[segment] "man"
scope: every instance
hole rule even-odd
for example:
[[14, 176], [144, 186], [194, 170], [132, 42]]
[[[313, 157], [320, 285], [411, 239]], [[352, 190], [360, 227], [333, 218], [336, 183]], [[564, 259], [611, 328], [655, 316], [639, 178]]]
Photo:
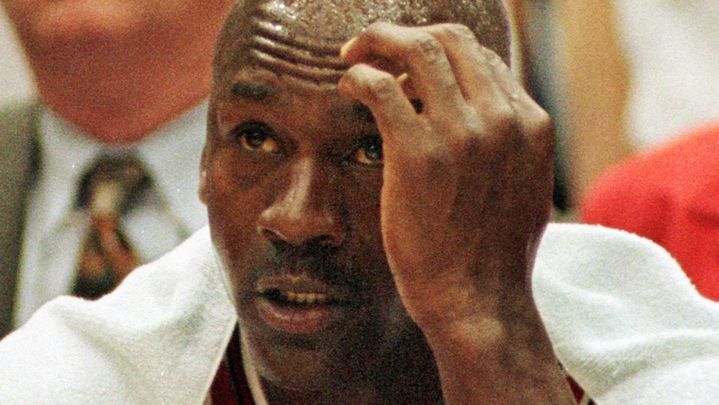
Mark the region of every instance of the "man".
[[[497, 55], [476, 43], [475, 35], [507, 59], [508, 41], [500, 2], [487, 1], [475, 3], [427, 2], [419, 5], [393, 1], [373, 12], [366, 1], [341, 5], [307, 2], [281, 6], [275, 2], [249, 2], [233, 12], [218, 45], [200, 196], [207, 203], [213, 239], [227, 273], [249, 357], [255, 360], [269, 403], [311, 400], [321, 403], [338, 403], [361, 397], [368, 403], [430, 403], [437, 399], [433, 385], [441, 379], [445, 402], [467, 403], [482, 398], [516, 402], [525, 397], [558, 404], [567, 399], [548, 344], [525, 290], [525, 275], [546, 217], [551, 186], [547, 160], [551, 155], [551, 133], [546, 114], [529, 99]], [[377, 18], [407, 23], [457, 21], [473, 26], [475, 32], [454, 24], [411, 29], [375, 23], [343, 48], [344, 62], [352, 65], [346, 73], [335, 55], [343, 42]], [[519, 353], [497, 346], [507, 338], [512, 346], [531, 347], [537, 351]], [[505, 375], [505, 362], [516, 365], [513, 376]], [[400, 74], [407, 93], [387, 70]], [[527, 202], [520, 209], [514, 197]], [[484, 208], [476, 204], [492, 199]]]
[[[240, 1], [229, 15], [218, 44], [199, 194], [208, 207], [211, 235], [202, 230], [162, 259], [131, 274], [117, 291], [94, 303], [65, 297], [46, 305], [29, 323], [0, 343], [0, 394], [12, 402], [103, 403], [319, 403], [572, 403], [529, 292], [528, 275], [548, 216], [551, 188], [551, 131], [548, 119], [514, 81], [501, 60], [507, 56], [506, 26], [500, 2], [358, 0], [346, 2]], [[538, 261], [538, 303], [558, 341], [567, 336], [558, 325], [572, 313], [560, 313], [572, 284], [562, 283], [576, 264], [606, 270], [608, 263], [592, 262], [592, 247], [611, 249], [633, 267], [637, 252], [647, 253], [647, 243], [607, 231], [561, 228], [551, 232]], [[586, 356], [568, 356], [570, 371], [587, 369]], [[610, 378], [591, 386], [598, 391], [614, 388], [619, 381]], [[576, 248], [577, 263], [559, 252]], [[478, 39], [501, 55], [478, 44]]]
[[[551, 188], [551, 130], [547, 117], [512, 79], [500, 56], [478, 44], [476, 35], [507, 60], [509, 43], [501, 1], [466, 2], [307, 2], [247, 1], [235, 6], [219, 42], [201, 178], [201, 195], [208, 207], [214, 240], [229, 281], [247, 351], [261, 379], [262, 393], [270, 402], [369, 403], [469, 403], [477, 398], [514, 402], [527, 398], [554, 404], [571, 401], [528, 292], [525, 277], [547, 218]], [[343, 60], [338, 57], [341, 45], [377, 18], [411, 25], [452, 21], [471, 25], [472, 29], [450, 24], [410, 29], [384, 23], [374, 24], [343, 49]], [[243, 374], [236, 361], [228, 365], [235, 375]], [[95, 378], [105, 374], [102, 367], [94, 367]], [[152, 313], [152, 304], [135, 309]], [[401, 75], [402, 86], [387, 71]], [[527, 201], [521, 210], [514, 199]], [[66, 387], [68, 392], [93, 392]], [[27, 329], [12, 336], [21, 339]]]
[[[40, 305], [56, 296], [73, 292], [86, 296], [100, 295], [113, 287], [137, 263], [153, 260], [207, 222], [202, 207], [192, 195], [199, 178], [192, 168], [199, 164], [199, 137], [206, 112], [204, 100], [209, 93], [212, 43], [224, 15], [232, 0], [196, 1], [38, 1], [6, 0], [2, 3], [15, 26], [35, 76], [41, 105], [5, 106], [0, 112], [0, 138], [5, 146], [0, 154], [4, 169], [0, 173], [3, 194], [0, 227], [0, 337], [27, 320]], [[134, 157], [151, 181], [121, 215], [120, 239], [133, 250], [122, 261], [122, 274], [112, 274], [108, 283], [93, 291], [79, 289], [81, 258], [87, 251], [92, 215], [79, 201], [89, 199], [81, 186], [103, 157]], [[187, 171], [176, 170], [178, 165], [187, 165]]]

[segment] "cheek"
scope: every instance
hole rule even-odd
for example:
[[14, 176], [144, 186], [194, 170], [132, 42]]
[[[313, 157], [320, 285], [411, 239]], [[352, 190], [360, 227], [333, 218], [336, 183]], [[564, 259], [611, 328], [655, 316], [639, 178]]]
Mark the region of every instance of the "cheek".
[[260, 214], [271, 200], [273, 191], [270, 179], [263, 172], [262, 168], [244, 161], [233, 148], [225, 148], [214, 152], [207, 167], [206, 178], [207, 186], [206, 193], [209, 221], [216, 244], [229, 259], [250, 247], [256, 235], [256, 224]]

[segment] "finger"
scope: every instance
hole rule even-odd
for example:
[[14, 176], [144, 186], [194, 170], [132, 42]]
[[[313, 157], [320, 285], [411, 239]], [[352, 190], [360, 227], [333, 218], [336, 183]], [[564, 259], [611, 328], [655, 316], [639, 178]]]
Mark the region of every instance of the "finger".
[[416, 130], [420, 122], [417, 113], [395, 77], [386, 72], [365, 64], [355, 64], [343, 75], [338, 84], [338, 90], [343, 96], [360, 101], [372, 111], [375, 121], [384, 141], [390, 143], [394, 141], [405, 142], [416, 137]]
[[[506, 64], [495, 52], [479, 44], [472, 31], [465, 26], [457, 24], [439, 24], [421, 28], [437, 38], [444, 46], [448, 59], [452, 65], [455, 75], [464, 95], [478, 110], [486, 114], [504, 114], [511, 113], [517, 116], [520, 125], [537, 126], [541, 127], [546, 119], [544, 110], [536, 103], [515, 78]], [[538, 122], [540, 125], [533, 125], [532, 122]]]
[[408, 74], [404, 73], [397, 77], [397, 80], [404, 92], [408, 99], [413, 100], [418, 98], [417, 93]]
[[411, 79], [414, 90], [425, 105], [425, 112], [430, 115], [435, 113], [450, 117], [465, 108], [466, 104], [442, 45], [435, 37], [417, 28], [402, 27], [386, 23], [375, 23], [369, 27], [345, 45], [342, 50], [341, 55], [349, 64], [371, 61], [378, 57], [394, 61], [404, 66]]
[[486, 55], [498, 84], [504, 93], [506, 93], [509, 104], [516, 113], [517, 121], [526, 134], [531, 140], [534, 145], [543, 148], [549, 155], [553, 154], [553, 150], [555, 139], [551, 118], [548, 114], [527, 92], [523, 86], [514, 76], [502, 59], [495, 53], [488, 49], [484, 48], [483, 51]]
[[459, 24], [439, 24], [419, 28], [435, 37], [441, 43], [444, 48], [460, 89], [466, 99], [475, 102], [482, 101], [489, 102], [505, 94], [497, 82], [493, 68], [488, 58], [473, 32], [466, 26]]
[[509, 101], [512, 106], [519, 110], [536, 109], [542, 109], [526, 91], [523, 86], [514, 76], [509, 68], [497, 54], [488, 48], [481, 48], [481, 52], [484, 54], [488, 64], [492, 70], [497, 84], [507, 96]]
[[394, 76], [404, 91], [405, 95], [411, 100], [419, 98], [416, 92], [409, 76], [403, 67], [396, 63], [381, 59], [377, 59], [367, 64], [379, 70], [387, 72]]
[[486, 56], [489, 65], [492, 69], [498, 85], [507, 96], [507, 101], [514, 113], [514, 121], [519, 127], [528, 146], [531, 146], [536, 153], [535, 157], [537, 164], [541, 165], [538, 173], [545, 173], [545, 186], [544, 190], [547, 196], [551, 196], [552, 182], [552, 170], [555, 141], [555, 135], [551, 118], [547, 112], [528, 94], [522, 85], [514, 76], [508, 67], [498, 55], [486, 47], [481, 50]]

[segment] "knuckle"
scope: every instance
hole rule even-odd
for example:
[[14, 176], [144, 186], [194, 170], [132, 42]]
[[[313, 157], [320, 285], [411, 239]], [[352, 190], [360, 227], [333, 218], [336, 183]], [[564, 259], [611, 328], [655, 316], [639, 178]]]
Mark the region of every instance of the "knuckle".
[[491, 49], [482, 46], [482, 50], [489, 64], [494, 67], [497, 71], [502, 73], [511, 75], [509, 67], [501, 57]]
[[476, 38], [474, 34], [466, 25], [460, 24], [449, 23], [447, 24], [442, 24], [440, 27], [440, 35], [441, 35], [448, 40], [453, 41], [461, 42], [468, 41], [476, 41]]
[[538, 108], [536, 112], [535, 121], [541, 126], [546, 128], [551, 127], [553, 126], [553, 122], [551, 117], [549, 113], [545, 110], [540, 108]]
[[354, 65], [349, 67], [343, 75], [343, 79], [345, 80], [349, 80], [353, 82], [357, 82], [359, 78], [363, 69], [361, 65], [357, 64], [359, 65]]
[[531, 116], [528, 121], [529, 121], [528, 128], [531, 133], [539, 133], [552, 132], [553, 126], [553, 122], [551, 116], [544, 110], [540, 108], [537, 108], [530, 114]]
[[419, 35], [410, 42], [410, 48], [413, 57], [420, 58], [431, 61], [438, 60], [440, 56], [443, 52], [443, 48], [440, 42], [434, 37], [428, 34]]
[[358, 35], [362, 37], [366, 37], [370, 39], [374, 39], [382, 35], [383, 31], [384, 33], [390, 25], [388, 22], [378, 21], [371, 24], [364, 29], [364, 30]]
[[532, 117], [526, 121], [525, 127], [528, 134], [539, 147], [551, 152], [554, 150], [556, 139], [554, 129], [554, 125], [550, 115], [545, 110], [538, 108], [533, 112], [531, 113]]
[[493, 64], [497, 64], [501, 63], [501, 59], [495, 52], [488, 48], [484, 47], [482, 47], [482, 51], [489, 62]]
[[344, 73], [340, 81], [340, 85], [346, 88], [352, 89], [355, 91], [362, 88], [362, 83], [363, 73], [364, 69], [362, 65], [353, 65]]
[[399, 86], [394, 77], [388, 73], [380, 71], [366, 65], [358, 64], [349, 68], [345, 73], [342, 79], [343, 84], [353, 89], [358, 96], [369, 101], [382, 102], [393, 96], [402, 90], [398, 90]]
[[445, 145], [438, 142], [424, 142], [422, 146], [419, 150], [417, 156], [421, 160], [427, 176], [439, 176], [446, 172], [448, 167], [452, 166], [454, 162], [450, 148]]
[[485, 135], [485, 129], [483, 125], [481, 120], [478, 115], [472, 111], [473, 112], [466, 113], [462, 121], [464, 126], [464, 132], [467, 137], [472, 137], [479, 138]]
[[545, 133], [549, 132], [553, 132], [553, 121], [550, 115], [545, 110], [538, 106], [534, 106], [531, 108], [519, 109], [523, 112], [520, 118], [526, 132], [532, 136], [540, 136]]
[[458, 154], [464, 159], [472, 159], [477, 158], [483, 149], [485, 145], [483, 138], [467, 134], [464, 136], [456, 138], [453, 147]]
[[480, 150], [485, 146], [485, 129], [481, 122], [475, 114], [466, 114], [464, 118], [457, 120], [459, 124], [454, 136], [449, 137], [452, 149], [454, 152], [459, 154], [463, 159], [475, 157]]
[[373, 79], [368, 81], [367, 86], [368, 95], [374, 99], [379, 101], [388, 99], [394, 95], [397, 84], [395, 80], [390, 74], [378, 73]]
[[496, 106], [490, 122], [493, 132], [502, 133], [512, 132], [517, 130], [518, 124], [515, 109], [508, 104], [500, 106]]

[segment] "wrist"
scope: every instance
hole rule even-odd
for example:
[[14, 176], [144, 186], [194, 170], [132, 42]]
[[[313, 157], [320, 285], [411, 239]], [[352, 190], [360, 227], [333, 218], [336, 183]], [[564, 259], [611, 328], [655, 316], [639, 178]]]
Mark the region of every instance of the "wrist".
[[460, 353], [468, 353], [489, 359], [514, 351], [534, 348], [541, 342], [548, 342], [545, 330], [538, 313], [531, 300], [528, 296], [515, 296], [511, 305], [497, 301], [491, 305], [474, 302], [475, 311], [471, 313], [467, 310], [460, 316], [460, 312], [456, 311], [443, 318], [436, 317], [424, 318], [422, 322], [418, 324], [433, 351], [447, 353], [453, 352]]
[[483, 354], [491, 355], [504, 345], [508, 337], [508, 328], [501, 320], [494, 317], [478, 316], [469, 319], [455, 319], [447, 322], [430, 325], [420, 326], [430, 346], [434, 352], [440, 352], [455, 351], [459, 353], [466, 353], [470, 351], [477, 355]]

